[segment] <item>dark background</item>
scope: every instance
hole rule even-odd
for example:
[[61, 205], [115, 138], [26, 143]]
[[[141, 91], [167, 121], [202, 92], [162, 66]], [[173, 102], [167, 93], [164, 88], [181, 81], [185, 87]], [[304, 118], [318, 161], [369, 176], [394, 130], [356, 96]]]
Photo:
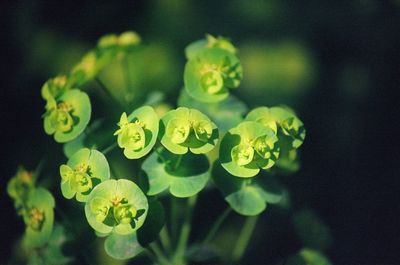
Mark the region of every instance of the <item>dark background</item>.
[[[23, 222], [15, 215], [12, 203], [5, 193], [6, 184], [20, 163], [29, 169], [34, 169], [43, 156], [63, 161], [59, 145], [44, 133], [41, 120], [44, 104], [40, 96], [40, 89], [45, 80], [75, 63], [84, 51], [94, 46], [98, 38], [106, 33], [136, 30], [147, 43], [158, 42], [170, 47], [176, 62], [177, 79], [168, 83], [171, 99], [182, 85], [181, 77], [184, 61], [183, 49], [188, 43], [203, 37], [205, 33], [227, 36], [240, 46], [246, 44], [251, 51], [251, 39], [267, 43], [289, 39], [301, 44], [313, 55], [313, 81], [308, 82], [304, 93], [281, 103], [289, 103], [298, 111], [306, 126], [307, 138], [302, 148], [301, 171], [286, 181], [292, 196], [294, 209], [312, 208], [332, 231], [333, 243], [326, 255], [336, 264], [400, 264], [399, 248], [400, 244], [400, 183], [398, 138], [400, 134], [397, 111], [399, 107], [400, 45], [400, 1], [360, 0], [336, 1], [263, 1], [259, 0], [237, 1], [87, 1], [31, 1], [2, 2], [0, 7], [2, 19], [1, 28], [2, 71], [1, 88], [1, 135], [3, 150], [1, 157], [1, 231], [2, 241], [0, 261], [9, 259], [13, 243], [23, 232]], [[289, 228], [282, 234], [273, 233], [279, 226], [290, 226], [290, 222], [277, 219], [272, 206], [263, 216], [259, 225], [266, 238], [251, 246], [243, 264], [267, 264], [278, 257], [295, 253], [300, 244]], [[250, 106], [266, 104], [259, 97], [252, 102], [251, 91], [244, 97]], [[222, 201], [218, 193], [210, 197], [221, 202], [208, 211], [214, 216], [221, 208]], [[73, 47], [80, 47], [61, 58], [56, 51]], [[47, 38], [49, 44], [40, 41]], [[57, 63], [63, 59], [63, 66]]]

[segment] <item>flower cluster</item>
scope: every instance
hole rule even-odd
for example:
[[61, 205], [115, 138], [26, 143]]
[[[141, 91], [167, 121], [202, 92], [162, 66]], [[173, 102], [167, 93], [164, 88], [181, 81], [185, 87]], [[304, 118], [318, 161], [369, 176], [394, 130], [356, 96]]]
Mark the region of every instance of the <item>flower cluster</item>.
[[40, 247], [47, 243], [51, 235], [53, 228], [54, 213], [53, 209], [55, 206], [55, 202], [51, 193], [42, 187], [37, 187], [35, 183], [36, 176], [33, 172], [29, 172], [21, 167], [18, 170], [15, 176], [8, 181], [7, 190], [8, 194], [13, 200], [18, 214], [23, 218], [25, 225], [25, 229], [24, 244], [28, 249]]

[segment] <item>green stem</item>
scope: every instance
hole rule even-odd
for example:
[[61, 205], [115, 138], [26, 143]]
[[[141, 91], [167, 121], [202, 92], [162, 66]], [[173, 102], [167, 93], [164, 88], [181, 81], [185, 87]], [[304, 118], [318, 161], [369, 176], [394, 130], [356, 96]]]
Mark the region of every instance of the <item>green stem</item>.
[[153, 242], [149, 244], [150, 249], [154, 252], [158, 262], [161, 264], [159, 265], [172, 265], [166, 257], [162, 252], [159, 246], [154, 242]]
[[232, 210], [229, 206], [218, 218], [214, 223], [210, 231], [204, 240], [202, 244], [203, 246], [207, 244], [212, 240], [222, 224], [228, 216]]
[[174, 258], [173, 260], [175, 265], [185, 264], [185, 253], [190, 234], [191, 226], [191, 221], [192, 217], [193, 209], [197, 200], [197, 195], [194, 195], [187, 200], [188, 204], [186, 209], [184, 222], [181, 230], [179, 239], [177, 245], [177, 247]]
[[167, 226], [164, 226], [160, 232], [160, 240], [163, 247], [165, 251], [170, 252], [171, 250], [171, 244], [170, 237], [168, 231]]
[[239, 261], [242, 257], [247, 247], [254, 230], [255, 229], [258, 218], [258, 216], [250, 216], [249, 218], [248, 216], [238, 238], [236, 244], [232, 253], [232, 263], [235, 263]]
[[102, 150], [101, 152], [105, 155], [114, 149], [117, 145], [117, 144], [115, 141], [114, 143]]
[[171, 196], [171, 218], [171, 233], [172, 243], [175, 244], [177, 240], [175, 239], [177, 239], [178, 221], [177, 223], [178, 215], [178, 199], [173, 196]]
[[181, 163], [183, 156], [184, 155], [178, 155], [177, 161], [176, 162], [174, 166], [174, 170], [177, 170], [179, 167]]

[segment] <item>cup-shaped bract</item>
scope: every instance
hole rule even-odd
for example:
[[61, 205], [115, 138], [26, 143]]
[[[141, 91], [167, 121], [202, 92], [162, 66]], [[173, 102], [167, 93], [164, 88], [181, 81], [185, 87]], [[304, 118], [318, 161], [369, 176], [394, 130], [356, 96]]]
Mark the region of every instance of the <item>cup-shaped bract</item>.
[[56, 142], [64, 143], [74, 139], [84, 131], [90, 120], [91, 114], [91, 105], [90, 100], [87, 94], [77, 89], [73, 89], [65, 92], [56, 99], [54, 98], [49, 98], [46, 105], [46, 111], [44, 115], [44, 129], [47, 134], [50, 135], [54, 134], [54, 138]]
[[61, 190], [64, 197], [71, 200], [75, 195], [77, 201], [84, 202], [86, 201], [88, 196], [96, 185], [110, 178], [110, 171], [108, 163], [106, 159], [102, 153], [96, 150], [92, 150], [84, 148], [74, 154], [68, 161], [66, 165], [60, 165], [61, 185]]
[[218, 140], [218, 135], [219, 135], [217, 126], [205, 115], [196, 109], [191, 109], [184, 107], [180, 107], [167, 113], [161, 118], [160, 125], [160, 136], [162, 145], [171, 152], [175, 154], [183, 154], [187, 153], [189, 149], [193, 154], [200, 154], [207, 153], [213, 149], [216, 145]]
[[134, 232], [142, 226], [146, 218], [148, 209], [148, 202], [146, 197], [140, 188], [132, 181], [124, 179], [115, 180], [107, 180], [96, 186], [90, 194], [85, 205], [85, 212], [89, 225], [96, 231], [104, 235], [107, 235], [113, 232], [117, 234], [124, 235], [130, 234]]
[[302, 144], [305, 138], [305, 130], [304, 125], [300, 119], [296, 115], [292, 110], [286, 107], [274, 107], [270, 108], [264, 107], [259, 107], [249, 112], [245, 119], [245, 120], [250, 121], [255, 121], [264, 125], [272, 129], [278, 136], [280, 141], [280, 145], [283, 146], [284, 145], [290, 149], [295, 149], [299, 148]]
[[206, 48], [201, 50], [188, 60], [185, 66], [184, 77], [184, 85], [186, 90], [189, 95], [197, 100], [204, 102], [217, 102], [226, 98], [229, 94], [229, 89], [238, 87], [242, 78], [242, 67], [240, 62], [236, 55], [224, 49], [218, 48]]
[[53, 229], [54, 213], [53, 209], [55, 206], [55, 202], [53, 197], [50, 192], [43, 188], [39, 188], [32, 190], [29, 194], [28, 199], [26, 205], [26, 211], [24, 214], [24, 220], [26, 227], [24, 242], [25, 246], [29, 249], [43, 246], [49, 239], [51, 235]]
[[185, 54], [188, 60], [189, 59], [194, 58], [199, 51], [206, 48], [220, 48], [225, 50], [231, 53], [236, 55], [237, 53], [237, 48], [232, 44], [230, 40], [224, 37], [220, 36], [216, 37], [210, 34], [206, 34], [206, 38], [194, 42], [188, 45], [185, 49]]
[[152, 107], [148, 106], [144, 106], [134, 110], [128, 117], [125, 112], [122, 114], [118, 124], [119, 128], [113, 135], [117, 135], [117, 140], [118, 146], [124, 149], [124, 155], [130, 159], [137, 159], [142, 157], [149, 153], [155, 144], [158, 135], [159, 127], [159, 120], [158, 116]]
[[228, 131], [221, 141], [220, 152], [220, 160], [223, 167], [231, 174], [238, 177], [252, 177], [258, 174], [261, 168], [264, 169], [268, 169], [274, 165], [279, 156], [279, 148], [276, 144], [278, 139], [273, 130], [259, 123], [251, 121], [246, 121], [241, 123], [236, 127]]
[[72, 87], [72, 80], [66, 75], [59, 75], [46, 81], [44, 85], [42, 87], [41, 92], [42, 98], [46, 100], [50, 100], [53, 98], [57, 98]]

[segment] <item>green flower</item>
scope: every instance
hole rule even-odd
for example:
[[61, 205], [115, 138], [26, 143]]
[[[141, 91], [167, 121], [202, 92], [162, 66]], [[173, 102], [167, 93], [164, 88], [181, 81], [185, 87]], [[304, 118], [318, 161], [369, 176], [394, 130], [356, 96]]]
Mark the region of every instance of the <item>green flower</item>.
[[118, 124], [119, 128], [114, 134], [118, 136], [117, 140], [118, 146], [124, 149], [124, 155], [130, 159], [137, 159], [144, 156], [150, 152], [156, 141], [159, 129], [159, 119], [153, 108], [149, 106], [144, 106], [137, 109], [128, 116], [124, 113], [122, 114]]
[[280, 150], [276, 143], [277, 143], [278, 139], [274, 132], [268, 127], [266, 127], [256, 122], [246, 121], [241, 123], [236, 127], [228, 131], [228, 132], [221, 141], [220, 154], [220, 160], [223, 167], [231, 174], [238, 177], [252, 177], [258, 174], [260, 168], [265, 169], [271, 168], [278, 159]]
[[86, 53], [79, 63], [75, 65], [71, 71], [70, 77], [77, 86], [81, 86], [90, 81], [94, 79], [102, 69], [112, 61], [116, 57], [116, 52], [112, 50], [102, 50], [96, 49]]
[[171, 152], [177, 154], [186, 154], [190, 148], [191, 153], [199, 154], [206, 153], [212, 150], [218, 142], [218, 130], [216, 126], [206, 115], [195, 109], [191, 109], [183, 107], [180, 107], [165, 114], [162, 118], [160, 124], [160, 132], [161, 143]]
[[238, 87], [242, 78], [242, 67], [238, 58], [233, 54], [225, 49], [217, 48], [205, 48], [196, 53], [194, 57], [189, 59], [185, 67], [184, 80], [185, 88], [188, 94], [197, 100], [205, 102], [216, 102], [225, 99], [229, 94], [229, 89]]
[[148, 209], [148, 202], [146, 197], [137, 185], [131, 181], [124, 179], [117, 180], [107, 180], [95, 187], [89, 196], [85, 206], [85, 214], [90, 226], [99, 233], [107, 235], [113, 232], [117, 234], [124, 235], [130, 234], [134, 232], [142, 226], [146, 217]]
[[115, 34], [111, 34], [103, 36], [99, 41], [97, 47], [100, 49], [116, 49], [125, 50], [136, 46], [140, 44], [141, 40], [140, 36], [135, 32], [131, 31], [126, 31], [128, 32], [121, 33], [119, 36]]
[[76, 194], [76, 199], [81, 202], [85, 202], [90, 192], [97, 184], [110, 178], [110, 172], [108, 162], [102, 153], [96, 150], [91, 150], [84, 148], [75, 153], [68, 161], [67, 165], [60, 165], [61, 185], [61, 190], [64, 197], [71, 200]]
[[26, 170], [22, 167], [19, 167], [15, 176], [10, 179], [7, 185], [7, 192], [9, 196], [13, 199], [15, 208], [20, 216], [24, 214], [24, 206], [28, 198], [29, 193], [33, 190], [35, 185], [35, 181], [33, 173]]
[[56, 99], [51, 96], [47, 101], [46, 108], [46, 112], [44, 115], [44, 126], [45, 132], [49, 135], [54, 134], [54, 139], [58, 142], [62, 143], [72, 140], [82, 133], [89, 122], [91, 114], [91, 106], [89, 98], [86, 93], [76, 89], [72, 89], [65, 92]]
[[280, 146], [291, 149], [295, 149], [299, 148], [302, 144], [305, 138], [305, 130], [304, 125], [301, 120], [297, 117], [293, 111], [286, 107], [274, 107], [270, 108], [264, 107], [260, 107], [255, 109], [248, 113], [245, 120], [250, 121], [255, 121], [264, 125], [272, 129], [278, 136], [280, 140]]
[[54, 213], [53, 209], [55, 206], [55, 202], [52, 194], [43, 188], [38, 188], [33, 190], [29, 194], [27, 201], [26, 208], [24, 215], [24, 220], [26, 227], [25, 235], [24, 239], [24, 243], [27, 248], [34, 248], [43, 246], [49, 239], [51, 235], [53, 229]]
[[53, 78], [52, 78], [45, 82], [45, 83], [42, 87], [41, 92], [42, 98], [46, 100], [50, 100], [54, 98], [58, 98], [61, 95], [66, 91], [70, 89], [71, 89], [72, 83], [71, 85], [71, 80], [65, 75], [60, 75]]

